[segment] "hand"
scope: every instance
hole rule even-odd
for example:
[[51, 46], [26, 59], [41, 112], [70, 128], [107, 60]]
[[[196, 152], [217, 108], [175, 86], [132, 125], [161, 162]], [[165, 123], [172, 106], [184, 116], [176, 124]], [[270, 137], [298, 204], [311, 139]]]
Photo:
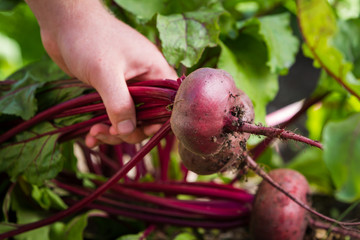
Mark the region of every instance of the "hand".
[[135, 107], [126, 85], [126, 80], [131, 79], [145, 80], [150, 79], [176, 79], [177, 75], [154, 44], [136, 31], [110, 14], [104, 7], [99, 0], [88, 0], [86, 4], [78, 0], [27, 0], [39, 22], [43, 44], [49, 55], [67, 74], [93, 86], [99, 93], [102, 98], [112, 125], [111, 127], [104, 124], [98, 124], [93, 126], [86, 138], [86, 146], [93, 147], [100, 143], [115, 144], [123, 142], [136, 143], [157, 131], [160, 126], [154, 125], [142, 128], [136, 128]]

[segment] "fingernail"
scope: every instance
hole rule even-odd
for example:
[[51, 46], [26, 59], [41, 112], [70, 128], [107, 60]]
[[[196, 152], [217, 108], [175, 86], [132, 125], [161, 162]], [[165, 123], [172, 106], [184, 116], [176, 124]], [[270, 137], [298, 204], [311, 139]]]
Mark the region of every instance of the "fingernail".
[[122, 121], [117, 124], [117, 130], [119, 135], [127, 135], [133, 132], [135, 128], [135, 127], [131, 120], [127, 119], [129, 120], [126, 120]]

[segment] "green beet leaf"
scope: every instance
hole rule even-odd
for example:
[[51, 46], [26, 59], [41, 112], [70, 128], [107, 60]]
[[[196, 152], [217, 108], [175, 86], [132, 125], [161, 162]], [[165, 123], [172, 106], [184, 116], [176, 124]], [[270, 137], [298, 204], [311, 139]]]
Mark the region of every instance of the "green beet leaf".
[[37, 110], [37, 101], [35, 97], [35, 93], [37, 88], [41, 87], [44, 83], [26, 83], [30, 81], [27, 77], [20, 83], [24, 83], [27, 85], [21, 88], [16, 91], [9, 93], [5, 93], [0, 100], [0, 112], [4, 114], [14, 115], [19, 116], [25, 120], [27, 120], [34, 116]]
[[292, 159], [290, 163], [285, 166], [288, 168], [293, 169], [298, 171], [304, 175], [312, 188], [317, 192], [325, 194], [333, 194], [333, 188], [329, 170], [328, 170], [323, 159], [323, 154], [322, 150], [315, 148], [309, 148], [301, 152]]
[[322, 100], [321, 104], [317, 104], [311, 107], [307, 112], [307, 118], [306, 125], [309, 132], [309, 137], [312, 139], [321, 141], [321, 138], [323, 131], [324, 126], [330, 121], [345, 119], [352, 114], [360, 112], [360, 101], [356, 97], [343, 92], [335, 92], [335, 91], [330, 94], [323, 100]]
[[22, 141], [36, 136], [43, 133], [51, 131], [55, 129], [51, 124], [45, 122], [38, 125], [30, 130], [17, 135], [17, 143], [4, 146], [0, 149], [0, 155], [2, 156], [0, 166], [0, 171], [4, 171], [7, 172], [13, 181], [19, 176], [23, 174], [30, 183], [37, 185], [41, 185], [45, 180], [54, 178], [62, 169], [64, 161], [63, 157], [60, 151], [60, 147], [57, 142], [58, 134], [49, 135], [28, 141], [20, 142]]
[[[353, 64], [347, 60], [342, 52], [338, 49], [334, 43], [334, 36], [336, 36], [338, 29], [337, 20], [331, 8], [326, 0], [297, 0], [298, 14], [298, 19], [301, 31], [307, 47], [307, 56], [314, 58], [317, 66], [320, 66], [327, 71], [327, 73], [335, 79], [350, 92], [360, 98], [360, 81], [356, 79], [354, 73], [352, 72]], [[347, 44], [347, 42], [343, 42], [342, 44]]]
[[184, 233], [177, 234], [175, 238], [173, 239], [176, 240], [196, 240], [197, 238], [194, 234], [187, 232], [182, 232]]
[[213, 10], [209, 9], [195, 12], [187, 12], [180, 14], [174, 14], [166, 16], [158, 14], [157, 19], [157, 29], [158, 29], [162, 47], [162, 51], [165, 57], [171, 65], [179, 66], [181, 62], [185, 67], [190, 67], [197, 63], [206, 47], [213, 47], [217, 45], [220, 31], [218, 25], [218, 18], [224, 12], [218, 9]]
[[332, 3], [334, 8], [333, 8], [336, 13], [336, 14], [340, 19], [344, 19], [344, 20], [348, 19], [352, 19], [357, 18], [360, 16], [360, 1], [356, 0], [341, 0], [343, 1], [334, 2], [330, 2]]
[[166, 0], [115, 0], [115, 3], [119, 5], [121, 7], [135, 15], [136, 17], [145, 22], [149, 21], [156, 13], [160, 13], [164, 11]]
[[[28, 5], [24, 1], [18, 0], [0, 0], [0, 11], [4, 11], [11, 10], [11, 12], [0, 12], [0, 31], [1, 35], [4, 35], [13, 40], [18, 44], [19, 50], [21, 53], [21, 61], [18, 67], [25, 66], [30, 63], [37, 61], [45, 55], [45, 51], [41, 41], [40, 32], [40, 28], [38, 23], [33, 13]], [[6, 45], [2, 45], [2, 49], [9, 50]], [[6, 62], [8, 61], [7, 56], [4, 60]], [[2, 75], [0, 72], [0, 76]]]
[[267, 46], [268, 58], [267, 64], [272, 72], [280, 74], [286, 74], [290, 66], [294, 63], [296, 55], [299, 49], [299, 41], [292, 33], [290, 26], [290, 16], [287, 12], [282, 14], [272, 15], [259, 18], [253, 18], [248, 20], [244, 22], [240, 22], [239, 25], [240, 30], [258, 37], [262, 38], [266, 45]]
[[329, 122], [325, 127], [323, 135], [324, 147], [324, 160], [329, 170], [336, 189], [336, 196], [340, 201], [351, 202], [360, 199], [360, 174], [359, 176], [360, 168], [360, 114], [358, 113], [342, 121], [337, 121]]
[[44, 209], [46, 210], [53, 209], [63, 210], [67, 208], [67, 206], [60, 197], [59, 195], [58, 195], [48, 187], [39, 187], [35, 185], [32, 185], [32, 189], [31, 194], [32, 198]]
[[9, 11], [13, 9], [15, 7], [22, 1], [19, 0], [0, 0], [0, 11]]
[[88, 212], [81, 215], [77, 216], [71, 220], [71, 221], [66, 224], [62, 223], [58, 223], [53, 225], [50, 232], [50, 238], [53, 240], [83, 240], [84, 238], [84, 231], [88, 223], [88, 220], [92, 215], [101, 214], [101, 212], [97, 210], [93, 210]]
[[[43, 219], [47, 217], [47, 213], [40, 211], [34, 207], [28, 199], [20, 189], [16, 189], [11, 196], [12, 201], [11, 202], [11, 206], [12, 210], [16, 213], [17, 224], [25, 224], [38, 221]], [[46, 240], [50, 239], [49, 234], [50, 226], [43, 226], [45, 227], [38, 228], [15, 236], [15, 240], [33, 240], [37, 239]]]
[[43, 86], [47, 82], [55, 80], [65, 76], [65, 74], [50, 60], [47, 59], [42, 61], [32, 64], [25, 68], [24, 68], [10, 76], [9, 79], [13, 80], [17, 80], [12, 86], [10, 90], [5, 92], [0, 92], [0, 113], [19, 116], [25, 120], [27, 120], [34, 116], [38, 108], [37, 103], [37, 99], [35, 98], [36, 90]]
[[352, 19], [345, 21], [338, 21], [338, 30], [333, 40], [334, 46], [342, 52], [346, 61], [353, 63], [353, 73], [357, 79], [360, 77], [360, 19]]
[[115, 3], [127, 11], [133, 14], [138, 19], [142, 22], [146, 23], [157, 13], [164, 15], [169, 15], [177, 13], [191, 12], [199, 10], [204, 10], [211, 9], [215, 6], [222, 6], [218, 0], [206, 0], [208, 1], [198, 0], [177, 1], [169, 0], [115, 0]]
[[299, 42], [297, 38], [292, 34], [290, 27], [290, 15], [286, 13], [285, 14], [275, 15], [259, 18], [260, 24], [261, 22], [259, 32], [262, 36], [267, 46], [268, 54], [269, 59], [267, 63], [270, 68], [272, 72], [279, 73], [287, 73], [290, 66], [294, 63], [296, 54], [299, 48]]
[[136, 240], [141, 239], [141, 238], [143, 234], [141, 233], [137, 233], [139, 234], [130, 234], [122, 236], [117, 238], [116, 240]]
[[16, 228], [15, 226], [12, 226], [7, 223], [3, 222], [0, 222], [0, 233], [4, 233], [10, 231], [17, 229]]
[[276, 95], [278, 91], [278, 86], [277, 75], [271, 72], [269, 67], [267, 65], [267, 59], [266, 48], [262, 41], [260, 41], [251, 35], [246, 34], [242, 34], [235, 40], [220, 44], [221, 48], [221, 53], [219, 58], [218, 67], [230, 73], [233, 77], [236, 83], [237, 87], [245, 92], [253, 102], [255, 114], [255, 121], [265, 123], [266, 106]]

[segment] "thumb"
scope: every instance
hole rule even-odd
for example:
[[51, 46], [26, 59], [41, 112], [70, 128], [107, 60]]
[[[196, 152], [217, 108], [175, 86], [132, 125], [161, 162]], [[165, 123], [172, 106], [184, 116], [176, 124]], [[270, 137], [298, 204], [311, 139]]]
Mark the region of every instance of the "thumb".
[[104, 103], [108, 115], [112, 125], [110, 129], [110, 134], [124, 136], [131, 134], [135, 130], [136, 126], [136, 122], [135, 107], [132, 98], [130, 94], [123, 74], [116, 73], [112, 74], [109, 72], [107, 72], [106, 76], [102, 76], [101, 81], [94, 84], [96, 89], [99, 93]]

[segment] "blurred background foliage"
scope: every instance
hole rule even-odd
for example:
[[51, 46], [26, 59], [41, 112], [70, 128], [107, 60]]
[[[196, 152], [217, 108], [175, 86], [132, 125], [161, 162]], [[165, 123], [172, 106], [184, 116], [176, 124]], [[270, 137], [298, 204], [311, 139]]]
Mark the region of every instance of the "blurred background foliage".
[[45, 51], [42, 45], [40, 35], [40, 30], [35, 17], [27, 5], [23, 1], [13, 0], [1, 0], [0, 3], [0, 80], [5, 78], [16, 70], [30, 63], [40, 59], [45, 55]]

